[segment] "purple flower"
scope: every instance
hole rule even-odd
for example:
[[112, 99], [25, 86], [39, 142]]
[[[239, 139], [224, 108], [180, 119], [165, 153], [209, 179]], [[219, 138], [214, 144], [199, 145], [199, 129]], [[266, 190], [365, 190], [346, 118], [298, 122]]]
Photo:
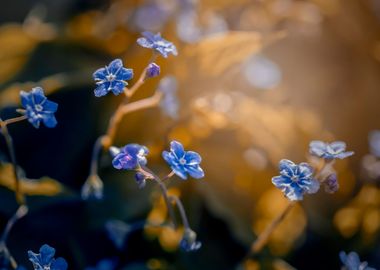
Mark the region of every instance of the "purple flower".
[[123, 67], [122, 59], [115, 59], [108, 66], [99, 69], [94, 72], [93, 75], [94, 80], [96, 81], [97, 87], [94, 91], [96, 97], [100, 97], [105, 95], [112, 91], [114, 95], [118, 95], [124, 91], [124, 87], [128, 85], [127, 80], [133, 79], [133, 69], [128, 69]]
[[24, 107], [26, 111], [25, 113], [29, 122], [36, 128], [39, 128], [41, 120], [46, 127], [52, 128], [56, 126], [57, 122], [54, 113], [57, 111], [58, 105], [57, 103], [50, 101], [45, 97], [43, 89], [40, 87], [35, 87], [29, 93], [22, 91], [20, 93], [22, 106]]
[[333, 173], [328, 176], [327, 177], [323, 182], [324, 188], [327, 193], [334, 193], [338, 191], [339, 187], [339, 185], [336, 173]]
[[147, 164], [147, 160], [145, 156], [148, 154], [148, 149], [144, 146], [142, 146], [138, 144], [128, 144], [120, 150], [115, 153], [114, 147], [113, 146], [112, 150], [114, 153], [114, 158], [112, 162], [114, 168], [119, 169], [133, 170], [141, 165], [143, 165], [143, 166]]
[[160, 66], [159, 66], [155, 63], [150, 63], [147, 68], [146, 71], [146, 76], [147, 78], [151, 78], [159, 76], [160, 72]]
[[198, 153], [191, 151], [185, 151], [181, 143], [173, 140], [170, 144], [170, 152], [163, 151], [162, 155], [165, 160], [169, 165], [176, 175], [177, 174], [181, 179], [187, 180], [188, 174], [193, 177], [198, 179], [204, 177], [204, 172], [200, 166], [201, 157]]
[[55, 249], [46, 244], [40, 248], [39, 253], [35, 253], [31, 251], [28, 251], [28, 255], [29, 259], [32, 263], [34, 268], [34, 270], [66, 270], [68, 267], [67, 262], [62, 258], [60, 258], [54, 259], [55, 251]]
[[151, 33], [151, 32], [146, 31], [142, 33], [143, 37], [139, 38], [138, 37], [137, 43], [141, 46], [147, 48], [152, 49], [160, 53], [163, 57], [167, 58], [170, 53], [174, 55], [175, 57], [178, 53], [177, 52], [176, 46], [172, 43], [162, 38], [160, 33], [156, 34]]
[[305, 163], [296, 164], [289, 160], [285, 159], [280, 161], [279, 166], [280, 176], [276, 176], [272, 178], [272, 183], [278, 188], [282, 191], [289, 200], [294, 201], [302, 200], [304, 192], [309, 194], [316, 193], [319, 189], [320, 185], [318, 181], [313, 178], [313, 170], [309, 164]]
[[344, 265], [342, 268], [344, 270], [376, 270], [376, 269], [369, 267], [367, 262], [361, 262], [359, 257], [357, 253], [355, 252], [351, 252], [348, 254], [347, 254], [343, 251], [341, 251], [339, 255], [341, 260]]
[[321, 141], [312, 141], [309, 146], [310, 148], [309, 150], [312, 155], [322, 158], [330, 160], [340, 158], [338, 159], [343, 159], [350, 156], [354, 154], [354, 152], [350, 151], [345, 152], [346, 148], [346, 144], [342, 141], [338, 141], [330, 143], [326, 143]]

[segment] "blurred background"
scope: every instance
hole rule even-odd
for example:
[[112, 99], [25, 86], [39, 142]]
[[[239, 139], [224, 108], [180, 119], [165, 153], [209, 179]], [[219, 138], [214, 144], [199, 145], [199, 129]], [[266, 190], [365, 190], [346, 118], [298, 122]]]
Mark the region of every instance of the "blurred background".
[[[0, 117], [4, 119], [16, 116], [15, 109], [19, 107], [19, 91], [42, 85], [50, 99], [58, 103], [57, 127], [36, 129], [27, 122], [11, 125], [9, 129], [15, 143], [17, 159], [24, 176], [31, 180], [26, 185], [30, 213], [16, 224], [9, 237], [8, 246], [17, 261], [31, 269], [26, 250], [36, 251], [45, 243], [57, 248], [57, 255], [68, 259], [69, 269], [84, 269], [105, 259], [111, 264], [100, 269], [236, 269], [259, 232], [286, 206], [287, 201], [271, 183], [271, 177], [278, 174], [277, 165], [282, 157], [298, 162], [307, 161], [309, 140], [344, 140], [355, 154], [351, 159], [336, 162], [341, 189], [332, 195], [322, 192], [308, 197], [291, 212], [271, 238], [268, 247], [260, 254], [244, 265], [245, 269], [340, 269], [339, 251], [356, 251], [374, 267], [380, 267], [380, 135], [376, 131], [380, 126], [380, 2], [376, 0], [349, 1], [339, 0], [123, 0], [116, 1], [96, 0], [13, 0], [3, 4], [0, 12]], [[162, 76], [149, 80], [133, 99], [151, 96], [164, 76], [172, 76], [168, 86], [176, 90], [177, 100], [166, 100], [161, 107], [133, 113], [124, 118], [115, 143], [117, 147], [134, 142], [150, 148], [149, 166], [163, 176], [171, 171], [161, 158], [161, 151], [168, 148], [168, 141], [175, 139], [202, 155], [206, 177], [201, 180], [171, 180], [169, 189], [183, 199], [192, 227], [204, 245], [197, 253], [184, 253], [178, 250], [181, 232], [164, 229], [144, 229], [143, 221], [161, 222], [166, 214], [157, 186], [149, 182], [144, 189], [138, 189], [131, 172], [120, 172], [110, 167], [111, 159], [107, 153], [101, 157], [99, 174], [106, 187], [103, 201], [81, 201], [80, 190], [88, 175], [92, 148], [96, 139], [105, 132], [109, 118], [121, 100], [120, 96], [95, 97], [92, 73], [115, 58], [121, 58], [125, 66], [135, 70], [135, 80], [148, 62], [151, 55], [149, 51], [136, 45], [136, 40], [144, 30], [159, 32], [178, 47], [178, 57], [158, 58]], [[0, 224], [2, 229], [17, 207], [12, 190], [13, 179], [5, 142], [0, 138]]]

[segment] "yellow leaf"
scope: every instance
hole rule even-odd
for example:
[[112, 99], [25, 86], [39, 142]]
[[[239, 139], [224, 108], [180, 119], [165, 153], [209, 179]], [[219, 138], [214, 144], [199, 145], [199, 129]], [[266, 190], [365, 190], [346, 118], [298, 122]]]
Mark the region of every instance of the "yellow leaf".
[[[21, 182], [20, 189], [23, 194], [33, 196], [33, 195], [46, 196], [53, 196], [58, 194], [63, 191], [63, 186], [57, 181], [51, 178], [47, 177], [43, 177], [39, 179], [28, 179], [24, 178], [20, 180]], [[0, 164], [0, 185], [5, 187], [13, 191], [15, 190], [15, 180], [13, 170], [13, 165], [9, 164]]]

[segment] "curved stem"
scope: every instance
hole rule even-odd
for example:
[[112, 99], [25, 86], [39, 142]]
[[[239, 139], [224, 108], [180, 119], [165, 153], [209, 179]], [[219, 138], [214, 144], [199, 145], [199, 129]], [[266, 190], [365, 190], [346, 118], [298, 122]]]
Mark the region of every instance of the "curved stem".
[[177, 227], [177, 222], [175, 217], [174, 210], [170, 202], [168, 191], [165, 185], [159, 177], [152, 171], [148, 168], [144, 166], [142, 166], [141, 169], [144, 174], [144, 172], [150, 174], [153, 178], [153, 179], [159, 186], [164, 199], [166, 205], [168, 210], [169, 215], [171, 219], [174, 229], [178, 228]]
[[27, 117], [26, 115], [22, 115], [22, 116], [17, 117], [4, 120], [3, 123], [6, 125], [22, 121], [28, 118]]
[[172, 195], [168, 198], [175, 202], [178, 209], [179, 210], [183, 225], [184, 225], [185, 229], [185, 230], [190, 229], [190, 227], [185, 210], [183, 205], [181, 201], [177, 196]]
[[0, 120], [1, 132], [3, 135], [5, 139], [8, 150], [13, 167], [13, 169], [15, 180], [15, 189], [16, 201], [21, 205], [25, 204], [25, 200], [24, 196], [21, 191], [20, 186], [21, 188], [20, 181], [17, 170], [17, 165], [15, 152], [13, 144], [13, 140], [9, 132], [7, 127], [7, 123], [4, 121]]
[[248, 256], [255, 254], [261, 251], [268, 241], [270, 236], [277, 227], [284, 219], [296, 203], [294, 202], [289, 202], [289, 203], [285, 209], [273, 220], [259, 236], [254, 242], [251, 246]]
[[90, 169], [90, 175], [97, 175], [98, 167], [98, 160], [101, 152], [103, 148], [104, 136], [100, 136], [95, 142], [92, 154]]

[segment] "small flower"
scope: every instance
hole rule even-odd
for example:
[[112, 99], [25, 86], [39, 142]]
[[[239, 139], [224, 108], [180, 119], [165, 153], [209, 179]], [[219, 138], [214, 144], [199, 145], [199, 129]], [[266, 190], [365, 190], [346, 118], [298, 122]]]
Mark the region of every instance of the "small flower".
[[138, 185], [139, 188], [141, 189], [145, 187], [146, 183], [146, 179], [147, 179], [145, 175], [143, 173], [137, 172], [135, 175], [135, 180]]
[[146, 76], [147, 78], [151, 78], [159, 76], [160, 72], [160, 66], [155, 63], [150, 63], [147, 68], [146, 71]]
[[34, 268], [34, 270], [66, 270], [68, 267], [67, 262], [62, 258], [60, 258], [54, 259], [55, 251], [55, 249], [46, 244], [45, 244], [40, 248], [39, 253], [35, 253], [31, 251], [28, 251], [28, 255], [29, 259], [32, 263]]
[[204, 172], [200, 166], [201, 157], [198, 153], [191, 151], [185, 151], [181, 143], [173, 140], [170, 144], [170, 152], [163, 151], [162, 155], [165, 160], [169, 165], [174, 172], [176, 174], [183, 179], [186, 180], [188, 176], [187, 174], [195, 178], [200, 178], [204, 177]]
[[158, 91], [162, 92], [164, 94], [160, 102], [160, 106], [164, 113], [168, 116], [174, 119], [178, 119], [179, 103], [178, 98], [176, 93], [177, 91], [177, 81], [175, 77], [170, 75], [161, 79], [161, 80], [158, 87]]
[[186, 229], [183, 236], [182, 240], [180, 242], [180, 248], [185, 251], [188, 252], [196, 251], [200, 249], [202, 245], [202, 243], [196, 240], [197, 237], [195, 232], [190, 229]]
[[129, 144], [124, 147], [117, 153], [115, 153], [115, 148], [111, 148], [114, 155], [114, 158], [112, 162], [114, 168], [119, 169], [133, 170], [134, 169], [141, 165], [146, 165], [147, 163], [146, 155], [149, 153], [148, 149], [144, 146], [137, 144]]
[[355, 252], [351, 252], [347, 255], [344, 251], [341, 251], [339, 255], [341, 260], [344, 265], [342, 268], [342, 270], [376, 270], [376, 269], [369, 267], [367, 262], [360, 262], [360, 259], [357, 253]]
[[98, 175], [90, 175], [82, 187], [81, 192], [81, 196], [83, 200], [86, 200], [92, 198], [99, 200], [103, 199], [103, 182], [99, 177]]
[[167, 58], [170, 53], [176, 56], [178, 54], [176, 48], [174, 44], [162, 38], [160, 33], [156, 34], [151, 33], [151, 32], [146, 31], [142, 33], [143, 37], [139, 38], [138, 37], [137, 43], [141, 46], [147, 48], [152, 49], [160, 53], [163, 57]]
[[312, 141], [309, 146], [310, 148], [309, 150], [312, 155], [329, 160], [335, 159], [340, 158], [338, 159], [343, 159], [347, 157], [351, 156], [355, 153], [353, 151], [349, 151], [345, 152], [346, 148], [346, 144], [344, 142], [340, 141], [333, 142], [329, 144], [321, 141]]
[[114, 59], [109, 65], [104, 68], [100, 68], [93, 73], [93, 77], [96, 82], [97, 87], [94, 91], [96, 97], [100, 97], [105, 95], [112, 91], [114, 95], [118, 95], [124, 91], [124, 87], [128, 85], [127, 80], [133, 79], [133, 69], [128, 69], [123, 67], [122, 59]]
[[289, 200], [294, 201], [302, 200], [304, 192], [309, 194], [316, 193], [319, 189], [320, 184], [317, 180], [313, 178], [313, 170], [309, 164], [305, 163], [296, 164], [289, 160], [284, 159], [280, 161], [279, 166], [280, 176], [276, 176], [272, 178], [272, 183], [278, 188], [282, 191]]
[[35, 128], [39, 128], [41, 120], [46, 127], [52, 128], [56, 126], [57, 122], [54, 113], [57, 111], [58, 105], [57, 103], [50, 101], [45, 97], [43, 89], [40, 87], [32, 88], [32, 91], [28, 93], [23, 91], [20, 92], [22, 106], [24, 107], [26, 111], [25, 113], [29, 121]]
[[339, 187], [339, 185], [336, 173], [333, 173], [328, 176], [327, 177], [323, 182], [325, 192], [330, 193], [334, 193], [338, 191]]

